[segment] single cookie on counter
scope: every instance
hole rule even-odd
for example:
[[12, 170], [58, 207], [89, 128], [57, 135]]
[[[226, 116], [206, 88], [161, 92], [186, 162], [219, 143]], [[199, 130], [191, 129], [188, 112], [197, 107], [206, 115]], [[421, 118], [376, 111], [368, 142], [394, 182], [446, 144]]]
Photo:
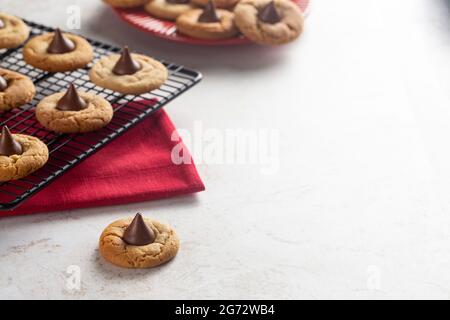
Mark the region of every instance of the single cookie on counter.
[[32, 100], [36, 93], [36, 89], [31, 79], [26, 76], [19, 73], [0, 68], [0, 112], [7, 111], [20, 106], [24, 105]]
[[149, 0], [102, 0], [106, 3], [114, 7], [121, 8], [128, 8], [139, 7], [146, 4]]
[[50, 72], [61, 72], [72, 71], [84, 67], [92, 61], [93, 57], [93, 50], [88, 41], [81, 37], [73, 34], [63, 33], [57, 28], [55, 32], [43, 34], [32, 38], [25, 46], [23, 50], [24, 60], [29, 64], [39, 69]]
[[171, 20], [176, 20], [176, 18], [185, 12], [196, 7], [190, 3], [190, 0], [152, 0], [145, 5], [145, 10], [153, 16], [164, 19]]
[[262, 44], [266, 44], [275, 45], [287, 43], [292, 41], [299, 37], [303, 30], [303, 17], [300, 9], [296, 4], [289, 0], [243, 0], [238, 3], [234, 10], [236, 23], [241, 32], [252, 41]]
[[139, 54], [131, 54], [127, 46], [125, 46], [120, 55], [116, 54], [101, 58], [92, 68], [89, 73], [90, 78], [93, 83], [101, 87], [125, 94], [132, 94], [136, 95], [146, 93], [158, 88], [168, 79], [168, 72], [165, 66], [161, 63], [147, 56]]
[[204, 9], [193, 9], [186, 12], [179, 16], [176, 21], [177, 31], [183, 34], [190, 36], [194, 38], [215, 40], [231, 38], [237, 36], [239, 32], [234, 22], [234, 14], [229, 11], [221, 9], [216, 9], [215, 4], [210, 0]]
[[135, 217], [116, 221], [107, 226], [100, 237], [99, 244], [99, 249], [100, 253], [106, 260], [115, 265], [126, 268], [149, 268], [157, 266], [167, 262], [175, 257], [179, 249], [179, 240], [177, 235], [171, 227], [153, 220], [143, 217], [138, 213]]
[[54, 94], [43, 99], [36, 108], [36, 117], [41, 125], [50, 130], [60, 133], [78, 133], [94, 131], [107, 125], [111, 120], [113, 116], [113, 110], [111, 104], [102, 97], [89, 93], [77, 91], [72, 83], [66, 92], [58, 93]]
[[[240, 0], [213, 0], [213, 1], [217, 8], [229, 9], [235, 6]], [[209, 1], [210, 0], [191, 0], [192, 3], [199, 6], [203, 7], [207, 5]]]
[[12, 134], [7, 126], [4, 126], [0, 138], [0, 181], [5, 182], [3, 181], [17, 180], [27, 176], [39, 169], [48, 161], [49, 152], [47, 146], [39, 139], [28, 135], [18, 134]]
[[17, 47], [27, 40], [30, 32], [28, 26], [19, 18], [0, 12], [0, 49], [9, 48], [13, 48]]

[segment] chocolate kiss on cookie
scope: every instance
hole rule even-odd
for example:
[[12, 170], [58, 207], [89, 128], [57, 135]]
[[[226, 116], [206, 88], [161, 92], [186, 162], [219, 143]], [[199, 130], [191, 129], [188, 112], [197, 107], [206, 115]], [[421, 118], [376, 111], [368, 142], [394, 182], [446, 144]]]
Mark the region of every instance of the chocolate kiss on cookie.
[[205, 7], [201, 15], [199, 16], [198, 21], [198, 22], [205, 23], [215, 23], [220, 21], [219, 17], [217, 15], [215, 4], [210, 0], [206, 6]]
[[0, 77], [0, 92], [1, 92], [5, 91], [8, 86], [8, 84], [6, 80], [6, 79], [1, 76]]
[[20, 143], [15, 140], [7, 126], [4, 126], [0, 137], [0, 155], [7, 156], [16, 155], [20, 155], [23, 153], [23, 149]]
[[167, 3], [174, 4], [186, 4], [190, 2], [190, 0], [166, 0]]
[[87, 104], [79, 95], [74, 85], [72, 84], [71, 83], [67, 91], [63, 97], [57, 102], [56, 109], [63, 111], [79, 111], [84, 109], [87, 108]]
[[155, 239], [155, 235], [152, 229], [148, 227], [140, 213], [136, 214], [136, 215], [131, 223], [124, 232], [123, 239], [127, 244], [137, 246], [144, 246], [153, 243]]
[[113, 73], [117, 75], [130, 75], [134, 74], [142, 68], [142, 67], [139, 62], [135, 61], [130, 54], [128, 46], [124, 46], [121, 56], [117, 62], [113, 69]]
[[266, 23], [273, 24], [277, 23], [281, 21], [281, 18], [276, 9], [274, 1], [271, 1], [264, 7], [259, 11], [258, 16], [259, 20]]
[[57, 28], [54, 33], [53, 39], [49, 46], [47, 50], [48, 53], [55, 54], [62, 54], [74, 51], [75, 49], [75, 44], [70, 40], [62, 34], [61, 29]]

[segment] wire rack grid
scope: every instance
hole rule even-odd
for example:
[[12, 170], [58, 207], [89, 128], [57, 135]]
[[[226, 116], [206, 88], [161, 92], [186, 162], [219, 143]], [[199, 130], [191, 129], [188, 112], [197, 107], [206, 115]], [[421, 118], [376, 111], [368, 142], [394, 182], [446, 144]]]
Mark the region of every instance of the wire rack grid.
[[[34, 68], [24, 62], [22, 55], [22, 47], [6, 50], [0, 50], [0, 67], [9, 70], [19, 72], [31, 78], [36, 86], [37, 93], [32, 102], [22, 107], [0, 114], [0, 128], [7, 125], [13, 133], [21, 133], [37, 137], [46, 143], [49, 149], [49, 160], [43, 168], [22, 179], [0, 183], [0, 210], [10, 210], [18, 206], [76, 165], [125, 132], [148, 116], [198, 83], [203, 78], [200, 73], [175, 64], [159, 60], [167, 67], [170, 76], [163, 86], [153, 91], [139, 96], [131, 95], [124, 95], [107, 89], [101, 88], [89, 82], [88, 72], [91, 66], [71, 72], [63, 73], [49, 73]], [[70, 83], [74, 84], [78, 89], [101, 96], [110, 102], [114, 110], [114, 116], [111, 122], [105, 127], [94, 132], [82, 134], [60, 134], [49, 131], [40, 125], [35, 116], [34, 111], [37, 104], [46, 96], [66, 90]], [[93, 63], [103, 56], [120, 52], [120, 48], [109, 45], [95, 40], [87, 39], [91, 44], [94, 50], [94, 59]], [[25, 20], [31, 29], [31, 37], [55, 29]]]

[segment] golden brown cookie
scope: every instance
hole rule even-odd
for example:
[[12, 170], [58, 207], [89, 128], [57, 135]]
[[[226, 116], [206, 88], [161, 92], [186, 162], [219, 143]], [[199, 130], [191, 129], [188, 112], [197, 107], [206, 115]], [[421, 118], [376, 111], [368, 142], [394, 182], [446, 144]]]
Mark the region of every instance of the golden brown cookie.
[[7, 111], [12, 109], [23, 105], [31, 101], [35, 95], [36, 91], [35, 87], [31, 79], [26, 76], [19, 73], [0, 68], [0, 77], [3, 78], [7, 85], [3, 91], [0, 85], [0, 112]]
[[50, 130], [60, 133], [78, 133], [94, 131], [107, 125], [111, 120], [113, 116], [113, 109], [109, 102], [102, 97], [84, 92], [78, 92], [76, 99], [80, 98], [84, 103], [83, 109], [75, 111], [60, 108], [60, 101], [63, 101], [68, 95], [73, 94], [70, 89], [66, 92], [57, 93], [43, 99], [36, 108], [36, 117], [42, 126]]
[[20, 19], [14, 16], [9, 15], [0, 12], [0, 49], [7, 48], [13, 48], [17, 47], [27, 40], [29, 36], [29, 29], [27, 25]]
[[[276, 45], [290, 42], [299, 37], [303, 30], [303, 19], [302, 14], [298, 6], [289, 0], [274, 0], [274, 7], [270, 8], [271, 0], [243, 0], [238, 3], [234, 10], [236, 23], [241, 32], [252, 41], [262, 44], [267, 44]], [[265, 11], [266, 21], [260, 20], [264, 9]], [[277, 15], [279, 19], [275, 19]]]
[[[145, 93], [158, 88], [168, 79], [168, 72], [165, 66], [161, 63], [147, 56], [139, 54], [129, 54], [128, 48], [124, 48], [122, 55], [116, 54], [101, 58], [92, 68], [89, 73], [90, 78], [93, 83], [101, 87], [126, 94], [132, 94], [136, 95]], [[133, 59], [133, 62], [138, 64], [141, 69], [137, 68], [133, 74], [116, 74], [114, 71], [115, 67], [123, 58], [125, 51], [128, 55], [128, 60]]]
[[114, 7], [121, 8], [129, 8], [138, 7], [146, 4], [149, 0], [102, 0], [106, 3]]
[[[39, 169], [47, 162], [49, 154], [47, 146], [37, 138], [28, 135], [18, 134], [11, 134], [4, 126], [0, 139], [0, 181], [4, 181], [17, 180], [27, 176]], [[19, 154], [5, 154], [2, 149], [8, 149], [12, 143], [18, 144]]]
[[23, 50], [24, 60], [29, 64], [39, 69], [50, 72], [59, 72], [72, 71], [86, 66], [93, 58], [93, 50], [88, 41], [81, 37], [73, 34], [63, 33], [63, 37], [74, 45], [73, 50], [65, 53], [53, 53], [49, 52], [58, 30], [54, 32], [48, 33], [34, 37], [26, 44]]
[[183, 13], [191, 9], [195, 8], [195, 6], [191, 4], [189, 0], [152, 0], [145, 5], [145, 10], [153, 16], [164, 19], [170, 20], [174, 20]]
[[198, 20], [205, 12], [211, 4], [211, 2], [209, 2], [208, 6], [203, 9], [193, 9], [186, 12], [179, 16], [176, 21], [177, 30], [181, 33], [190, 36], [194, 38], [214, 40], [231, 38], [237, 36], [239, 32], [234, 23], [234, 14], [229, 11], [221, 9], [212, 9], [216, 12], [217, 22], [202, 22]]
[[169, 226], [148, 218], [143, 218], [143, 221], [153, 234], [153, 242], [142, 245], [131, 245], [126, 242], [126, 231], [129, 227], [139, 217], [118, 220], [110, 224], [103, 232], [100, 237], [99, 244], [99, 249], [100, 253], [106, 260], [115, 265], [126, 268], [151, 268], [165, 263], [174, 258], [178, 251], [179, 247], [179, 240], [177, 235], [174, 230]]
[[[217, 8], [224, 8], [229, 9], [236, 5], [239, 1], [240, 0], [213, 0]], [[192, 3], [199, 6], [203, 7], [206, 6], [209, 0], [191, 0]]]

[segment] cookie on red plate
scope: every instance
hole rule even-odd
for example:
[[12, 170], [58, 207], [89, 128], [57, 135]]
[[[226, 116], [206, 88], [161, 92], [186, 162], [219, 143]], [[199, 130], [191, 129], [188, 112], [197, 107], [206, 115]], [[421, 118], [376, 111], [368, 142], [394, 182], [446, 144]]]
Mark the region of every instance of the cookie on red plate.
[[152, 0], [146, 4], [144, 8], [149, 13], [153, 16], [164, 19], [171, 20], [175, 20], [182, 14], [189, 10], [190, 10], [196, 7], [190, 3], [190, 0]]
[[235, 16], [235, 21], [240, 31], [252, 41], [262, 44], [270, 44], [274, 45], [287, 43], [292, 41], [299, 37], [303, 30], [303, 19], [302, 14], [298, 6], [289, 0], [243, 0], [238, 3], [234, 10]]
[[239, 32], [234, 22], [234, 14], [229, 11], [221, 9], [216, 9], [215, 4], [210, 0], [204, 9], [195, 9], [187, 11], [178, 17], [176, 21], [177, 31], [181, 33], [195, 38], [213, 40], [231, 38], [237, 36]]
[[130, 8], [142, 6], [146, 4], [149, 0], [102, 0], [106, 3], [114, 7], [121, 8]]

